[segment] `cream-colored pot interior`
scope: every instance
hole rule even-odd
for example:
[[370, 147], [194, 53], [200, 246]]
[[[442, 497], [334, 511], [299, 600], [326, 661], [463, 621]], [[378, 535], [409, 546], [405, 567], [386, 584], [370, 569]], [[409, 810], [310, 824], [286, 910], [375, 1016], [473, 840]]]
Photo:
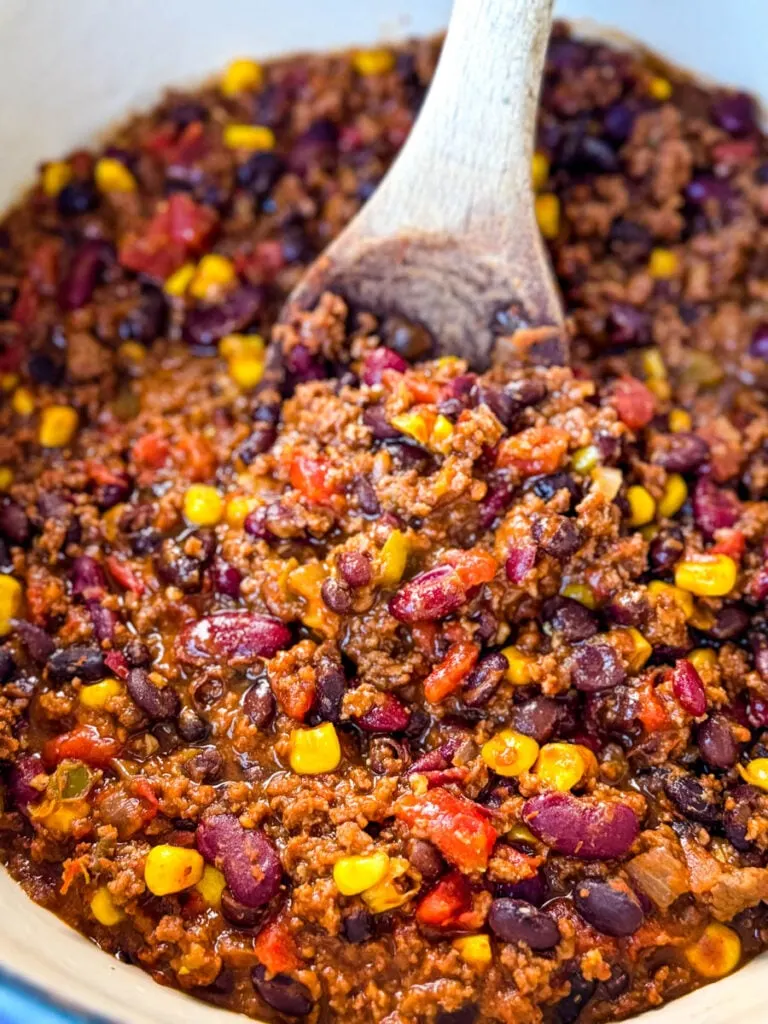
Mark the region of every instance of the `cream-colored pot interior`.
[[[36, 164], [92, 139], [133, 108], [152, 103], [166, 85], [195, 83], [238, 54], [265, 56], [304, 49], [324, 49], [436, 31], [446, 24], [451, 0], [177, 0], [0, 0], [0, 208], [10, 202], [32, 175]], [[4, 871], [0, 871], [0, 966], [66, 1004], [118, 1024], [225, 1024], [232, 1016], [153, 983], [143, 972], [116, 962], [27, 899]], [[585, 0], [559, 0], [557, 13], [618, 29], [659, 50], [668, 57], [715, 80], [747, 87], [768, 98], [768, 2], [762, 0]], [[645, 1024], [766, 1024], [768, 1020], [768, 959], [762, 958], [735, 975], [641, 1018]]]

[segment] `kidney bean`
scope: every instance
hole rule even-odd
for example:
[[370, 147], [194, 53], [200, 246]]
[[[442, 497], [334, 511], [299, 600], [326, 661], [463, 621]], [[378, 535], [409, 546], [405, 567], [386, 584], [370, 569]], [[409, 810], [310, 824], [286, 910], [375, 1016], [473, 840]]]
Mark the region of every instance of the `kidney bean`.
[[47, 665], [49, 678], [55, 683], [63, 683], [68, 682], [77, 677], [86, 682], [93, 682], [103, 679], [106, 674], [106, 667], [103, 653], [99, 647], [82, 644], [78, 644], [67, 648], [57, 650], [49, 657]]
[[409, 623], [443, 619], [463, 605], [466, 596], [464, 587], [458, 574], [452, 566], [443, 565], [422, 573], [401, 587], [389, 602], [389, 609], [392, 615], [400, 621]]
[[237, 289], [221, 302], [211, 306], [192, 308], [187, 312], [183, 327], [183, 334], [186, 341], [193, 345], [205, 347], [214, 345], [226, 335], [239, 332], [250, 326], [262, 312], [266, 301], [266, 290], [260, 287], [244, 286]]
[[147, 667], [152, 664], [152, 654], [148, 646], [141, 641], [134, 638], [129, 641], [123, 649], [123, 653], [127, 662], [132, 667]]
[[69, 574], [72, 585], [72, 591], [74, 595], [83, 597], [87, 600], [92, 599], [99, 599], [104, 596], [107, 588], [106, 578], [103, 570], [97, 561], [90, 556], [82, 555], [74, 560]]
[[356, 497], [361, 512], [368, 516], [376, 516], [381, 513], [381, 509], [375, 489], [370, 480], [365, 475], [357, 475], [353, 480], [353, 490]]
[[10, 544], [18, 546], [25, 546], [31, 537], [31, 524], [28, 516], [21, 506], [11, 499], [5, 499], [0, 506], [0, 533]]
[[616, 937], [625, 937], [635, 933], [644, 920], [644, 912], [637, 898], [628, 886], [620, 880], [601, 881], [596, 879], [586, 879], [577, 884], [573, 893], [573, 899], [577, 910], [586, 921], [602, 933]]
[[513, 729], [533, 738], [539, 743], [546, 742], [553, 734], [560, 718], [560, 705], [554, 700], [542, 695], [538, 695], [513, 708], [511, 722]]
[[115, 629], [119, 620], [117, 614], [109, 608], [103, 606], [97, 601], [87, 601], [87, 607], [96, 639], [100, 641], [111, 641], [114, 637]]
[[750, 623], [750, 616], [745, 610], [735, 605], [726, 605], [717, 612], [714, 625], [707, 631], [710, 636], [722, 641], [737, 639], [746, 631]]
[[235, 599], [239, 597], [242, 580], [242, 575], [240, 570], [221, 559], [217, 558], [213, 563], [211, 570], [211, 578], [214, 590], [218, 593]]
[[204, 617], [183, 627], [176, 640], [175, 648], [177, 658], [183, 663], [197, 665], [216, 660], [226, 660], [234, 664], [245, 664], [260, 658], [270, 658], [289, 645], [291, 638], [290, 630], [279, 619], [255, 613], [234, 611]]
[[712, 715], [697, 729], [697, 741], [702, 758], [711, 767], [726, 770], [732, 767], [738, 759], [739, 748], [727, 719], [721, 715]]
[[488, 922], [491, 929], [503, 942], [524, 942], [534, 951], [542, 951], [554, 948], [560, 940], [560, 933], [556, 922], [552, 917], [528, 903], [513, 898], [496, 898], [491, 905]]
[[683, 772], [668, 773], [664, 780], [664, 791], [679, 811], [686, 817], [710, 826], [718, 823], [722, 815], [720, 802], [716, 795], [709, 790], [693, 775]]
[[45, 664], [51, 657], [55, 650], [54, 642], [50, 635], [43, 629], [25, 620], [14, 620], [14, 628], [30, 658], [38, 664]]
[[524, 543], [511, 548], [508, 554], [505, 566], [506, 575], [509, 581], [516, 585], [521, 585], [528, 574], [533, 568], [536, 562], [537, 550], [535, 545]]
[[357, 719], [357, 725], [366, 732], [401, 732], [407, 727], [410, 717], [408, 709], [396, 698], [390, 694], [386, 694], [384, 704], [374, 706]]
[[588, 639], [595, 635], [598, 629], [598, 625], [596, 617], [587, 607], [572, 599], [564, 597], [556, 597], [545, 602], [542, 611], [544, 618], [554, 630], [561, 634], [568, 643], [574, 643]]
[[47, 775], [42, 758], [37, 754], [31, 754], [20, 757], [16, 760], [11, 769], [9, 781], [9, 788], [10, 794], [16, 806], [22, 813], [26, 814], [30, 805], [41, 799], [43, 792], [30, 784], [39, 775]]
[[637, 837], [639, 830], [638, 819], [631, 807], [622, 803], [579, 799], [568, 793], [547, 793], [527, 800], [523, 809], [523, 818], [528, 826], [540, 840], [558, 852], [583, 859], [610, 859], [623, 856]]
[[596, 692], [613, 688], [623, 682], [626, 677], [626, 671], [613, 647], [605, 643], [587, 643], [573, 651], [571, 658], [571, 681], [576, 688], [584, 692]]
[[59, 303], [64, 310], [78, 310], [89, 302], [101, 275], [108, 266], [114, 262], [115, 256], [114, 250], [110, 244], [102, 240], [89, 239], [82, 243], [75, 252], [59, 292]]
[[208, 816], [198, 825], [196, 833], [197, 846], [205, 859], [219, 867], [223, 872], [232, 895], [235, 899], [250, 907], [260, 907], [274, 898], [279, 888], [282, 872], [282, 867], [275, 847], [262, 831], [243, 828], [235, 815], [218, 814]]
[[678, 702], [684, 710], [694, 717], [702, 716], [707, 710], [707, 702], [705, 689], [699, 674], [691, 662], [686, 659], [681, 659], [676, 663], [673, 673], [672, 682], [673, 692]]
[[344, 581], [333, 577], [328, 577], [321, 586], [321, 596], [326, 606], [332, 611], [340, 615], [348, 614], [352, 608], [352, 595], [350, 589]]
[[272, 722], [276, 709], [276, 703], [275, 698], [267, 682], [261, 681], [256, 683], [248, 690], [243, 699], [243, 710], [253, 724], [258, 728], [265, 728]]
[[126, 684], [127, 690], [132, 699], [145, 713], [152, 720], [161, 720], [175, 718], [179, 711], [180, 701], [178, 695], [170, 685], [160, 687], [151, 680], [146, 670], [141, 668], [135, 668], [130, 671]]
[[365, 553], [352, 550], [341, 553], [338, 559], [338, 568], [341, 576], [347, 585], [353, 589], [357, 589], [368, 585], [372, 581], [373, 573], [370, 557]]
[[209, 746], [204, 748], [184, 764], [184, 773], [193, 781], [199, 784], [213, 784], [221, 778], [225, 767], [223, 757], [215, 747]]
[[564, 560], [577, 551], [582, 543], [580, 531], [573, 521], [563, 516], [552, 516], [545, 519], [541, 518], [534, 521], [532, 528], [532, 537], [547, 554], [559, 560]]
[[400, 355], [384, 346], [380, 346], [367, 355], [364, 360], [361, 377], [364, 384], [370, 386], [378, 385], [382, 382], [384, 371], [393, 371], [403, 375], [408, 368], [408, 364]]
[[535, 875], [515, 883], [502, 883], [496, 886], [496, 895], [512, 898], [539, 907], [545, 902], [549, 895], [549, 887], [542, 871], [537, 871]]
[[316, 673], [316, 704], [315, 711], [319, 720], [337, 723], [341, 720], [342, 703], [347, 684], [344, 672], [340, 664], [333, 661], [329, 658], [323, 658], [317, 668]]
[[265, 967], [260, 965], [252, 969], [251, 975], [254, 986], [260, 997], [272, 1008], [290, 1017], [304, 1017], [312, 1011], [313, 1003], [309, 990], [300, 982], [284, 974], [276, 974], [268, 979]]
[[199, 742], [205, 738], [209, 730], [208, 724], [197, 711], [190, 707], [183, 707], [178, 715], [177, 722], [177, 726], [179, 733], [184, 740], [189, 743]]
[[470, 707], [479, 707], [488, 702], [498, 688], [508, 669], [508, 662], [504, 655], [499, 652], [495, 652], [482, 658], [467, 676], [463, 686], [462, 699], [465, 704]]
[[693, 433], [680, 432], [663, 436], [660, 440], [664, 442], [654, 451], [653, 458], [654, 462], [670, 472], [689, 473], [703, 465], [709, 458], [709, 446], [704, 439]]
[[731, 135], [739, 137], [754, 134], [758, 129], [758, 115], [754, 99], [749, 94], [740, 92], [723, 95], [713, 101], [711, 109], [712, 119], [718, 126]]
[[712, 537], [718, 529], [732, 527], [737, 521], [741, 513], [740, 503], [736, 495], [723, 488], [719, 488], [709, 477], [700, 477], [696, 484], [692, 498], [694, 518], [697, 527], [708, 537]]

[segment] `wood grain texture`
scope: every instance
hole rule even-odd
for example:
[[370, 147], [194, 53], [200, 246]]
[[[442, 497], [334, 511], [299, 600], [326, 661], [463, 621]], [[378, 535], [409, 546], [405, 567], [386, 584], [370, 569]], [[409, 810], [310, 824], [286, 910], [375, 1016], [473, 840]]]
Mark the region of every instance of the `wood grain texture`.
[[562, 323], [558, 294], [536, 222], [530, 179], [538, 96], [554, 0], [455, 0], [450, 26], [432, 85], [407, 143], [373, 197], [306, 276], [292, 296], [286, 313], [311, 306], [325, 287], [337, 291], [354, 304], [385, 316], [391, 312], [427, 326], [443, 352], [462, 355], [479, 369], [489, 363], [495, 339], [491, 325], [498, 311], [519, 302], [531, 323]]

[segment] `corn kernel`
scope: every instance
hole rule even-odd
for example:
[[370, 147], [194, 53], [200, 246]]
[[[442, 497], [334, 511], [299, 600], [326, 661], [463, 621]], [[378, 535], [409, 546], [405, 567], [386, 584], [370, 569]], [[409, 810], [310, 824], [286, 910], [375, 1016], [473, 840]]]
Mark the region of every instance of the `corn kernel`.
[[363, 77], [370, 77], [387, 73], [395, 66], [395, 55], [391, 50], [384, 48], [373, 48], [366, 50], [361, 50], [355, 53], [352, 60], [353, 66], [356, 72]]
[[642, 526], [648, 524], [654, 519], [656, 511], [656, 502], [646, 488], [635, 484], [627, 489], [627, 498], [630, 513], [629, 520], [631, 526]]
[[688, 560], [678, 563], [675, 568], [675, 585], [686, 592], [699, 596], [710, 597], [723, 597], [732, 591], [736, 583], [738, 575], [738, 568], [732, 557], [722, 554], [700, 556], [697, 560]]
[[247, 355], [253, 358], [264, 359], [266, 350], [264, 339], [259, 335], [229, 334], [222, 338], [218, 345], [218, 351], [222, 358], [229, 360], [242, 355]]
[[482, 760], [494, 771], [500, 775], [509, 777], [516, 776], [530, 769], [536, 761], [539, 751], [539, 744], [530, 737], [511, 729], [506, 729], [497, 734], [484, 744], [481, 750]]
[[657, 511], [659, 515], [665, 518], [671, 518], [681, 509], [688, 497], [688, 490], [685, 480], [680, 474], [675, 473], [668, 476], [662, 495], [658, 502]]
[[694, 614], [688, 620], [689, 624], [695, 628], [706, 633], [714, 627], [716, 619], [715, 613], [709, 608], [699, 604], [694, 604]]
[[654, 377], [646, 380], [646, 387], [653, 395], [661, 401], [667, 401], [671, 397], [672, 391], [671, 386], [668, 380], [661, 378]]
[[386, 877], [382, 881], [363, 892], [361, 897], [371, 911], [376, 914], [388, 912], [401, 906], [412, 898], [418, 890], [418, 886], [406, 891], [402, 891], [395, 886], [394, 881], [407, 873], [410, 866], [408, 860], [402, 857], [391, 857]]
[[14, 479], [14, 472], [10, 467], [4, 466], [0, 466], [0, 492], [7, 492], [10, 488]]
[[641, 357], [642, 364], [644, 372], [647, 378], [665, 378], [669, 375], [660, 350], [656, 348], [650, 348], [644, 350]]
[[550, 168], [550, 162], [548, 156], [544, 153], [540, 151], [536, 151], [533, 156], [532, 161], [532, 184], [534, 191], [538, 192], [543, 189], [548, 179]]
[[219, 523], [223, 515], [224, 505], [222, 498], [218, 491], [212, 486], [200, 484], [193, 484], [187, 490], [184, 497], [184, 516], [190, 523], [200, 526], [213, 526]]
[[597, 466], [600, 460], [600, 453], [598, 448], [594, 445], [587, 445], [579, 448], [575, 450], [571, 458], [571, 466], [574, 471], [580, 474], [588, 474]]
[[712, 922], [707, 926], [699, 939], [684, 950], [686, 958], [697, 973], [707, 979], [722, 978], [737, 967], [741, 958], [741, 942], [737, 933], [719, 922]]
[[273, 131], [266, 126], [242, 124], [231, 124], [224, 127], [223, 139], [225, 146], [230, 149], [249, 151], [266, 151], [273, 150], [275, 146], [275, 137]]
[[296, 774], [305, 775], [320, 774], [333, 771], [338, 767], [341, 759], [341, 749], [336, 731], [332, 723], [328, 722], [313, 728], [292, 730], [289, 741], [289, 760], [291, 768]]
[[72, 179], [72, 170], [68, 163], [61, 161], [53, 161], [45, 165], [42, 174], [42, 187], [46, 195], [52, 198], [57, 196], [62, 190]]
[[190, 262], [184, 264], [167, 278], [164, 283], [163, 288], [166, 294], [172, 297], [180, 298], [185, 295], [191, 283], [195, 276], [197, 268], [194, 263]]
[[698, 673], [704, 678], [716, 670], [718, 666], [718, 659], [715, 651], [707, 648], [698, 648], [689, 653], [687, 657]]
[[155, 895], [160, 896], [176, 893], [195, 885], [202, 877], [205, 865], [202, 855], [197, 850], [162, 844], [151, 848], [145, 862], [144, 877], [148, 890]]
[[79, 702], [90, 709], [103, 709], [109, 700], [123, 692], [123, 686], [117, 679], [111, 678], [85, 686], [79, 691]]
[[189, 292], [194, 298], [202, 300], [209, 300], [228, 288], [236, 281], [237, 277], [235, 269], [231, 261], [222, 255], [212, 253], [204, 256], [199, 263], [189, 287]]
[[684, 590], [678, 587], [655, 579], [648, 584], [648, 592], [651, 597], [657, 598], [663, 594], [666, 594], [673, 599], [684, 614], [687, 621], [694, 615], [694, 603], [691, 594]]
[[356, 895], [365, 891], [381, 882], [388, 874], [390, 858], [384, 851], [377, 851], [371, 854], [343, 857], [334, 865], [333, 872], [334, 881], [341, 894], [347, 896]]
[[430, 425], [425, 416], [419, 413], [408, 412], [396, 415], [392, 418], [392, 426], [401, 432], [413, 438], [419, 443], [424, 445], [428, 442], [431, 432]]
[[439, 414], [436, 419], [429, 438], [430, 445], [440, 450], [444, 449], [454, 433], [454, 427], [450, 420], [442, 414]]
[[489, 936], [484, 934], [464, 936], [454, 939], [453, 946], [470, 966], [481, 969], [489, 965], [492, 960], [492, 951]]
[[657, 280], [665, 280], [674, 277], [678, 269], [678, 259], [676, 254], [672, 250], [661, 248], [654, 248], [651, 253], [648, 269], [650, 276]]
[[113, 927], [122, 921], [125, 917], [124, 912], [116, 906], [109, 891], [106, 886], [101, 886], [94, 894], [90, 903], [90, 907], [91, 911], [98, 922], [107, 927]]
[[66, 446], [73, 438], [78, 426], [78, 416], [76, 410], [70, 406], [58, 405], [52, 405], [42, 411], [38, 435], [39, 444], [47, 448], [58, 448]]
[[574, 600], [588, 608], [594, 610], [597, 606], [597, 602], [592, 588], [588, 584], [574, 583], [570, 583], [561, 589], [562, 596]]
[[535, 846], [538, 841], [535, 836], [529, 828], [521, 822], [515, 822], [507, 832], [506, 836], [509, 840], [529, 843]]
[[116, 192], [123, 193], [134, 192], [137, 188], [137, 184], [133, 175], [121, 161], [111, 157], [103, 157], [97, 161], [94, 172], [94, 176], [97, 187], [102, 193]]
[[625, 652], [630, 670], [636, 673], [646, 664], [652, 653], [652, 647], [640, 631], [633, 627], [628, 627], [621, 631], [631, 639], [631, 651]]
[[617, 495], [623, 483], [623, 475], [620, 469], [612, 467], [597, 466], [591, 473], [591, 479], [597, 490], [601, 493], [605, 500], [611, 502]]
[[206, 864], [201, 878], [195, 885], [195, 889], [201, 894], [208, 905], [216, 909], [220, 906], [222, 893], [226, 885], [226, 879], [224, 875], [220, 870], [209, 864]]
[[29, 417], [35, 410], [35, 402], [34, 397], [27, 387], [19, 387], [14, 391], [11, 401], [11, 405], [15, 413], [20, 416]]
[[738, 765], [739, 772], [745, 781], [765, 791], [768, 791], [768, 757], [761, 757], [749, 761], [746, 766], [742, 765]]
[[692, 419], [690, 415], [686, 410], [679, 408], [675, 408], [670, 411], [668, 420], [670, 431], [674, 433], [681, 432], [689, 432], [692, 427]]
[[551, 193], [543, 193], [535, 197], [535, 213], [537, 222], [542, 235], [546, 239], [551, 240], [556, 238], [559, 232], [560, 222], [560, 202], [558, 197]]
[[524, 653], [514, 646], [509, 646], [502, 651], [508, 663], [506, 675], [507, 680], [515, 685], [526, 685], [531, 682], [531, 666], [533, 662], [532, 657]]
[[379, 567], [378, 582], [380, 586], [389, 588], [399, 583], [405, 570], [409, 551], [409, 543], [407, 537], [399, 530], [395, 529], [390, 533], [379, 554]]
[[261, 85], [263, 80], [263, 72], [261, 66], [255, 61], [248, 59], [236, 59], [231, 62], [225, 70], [220, 83], [220, 89], [224, 96], [231, 98], [245, 91], [258, 89]]
[[588, 766], [579, 746], [574, 744], [562, 742], [548, 743], [541, 747], [535, 766], [534, 771], [539, 781], [543, 786], [563, 792], [568, 791], [575, 787], [585, 775]]
[[671, 96], [673, 91], [671, 82], [662, 76], [653, 76], [648, 83], [648, 90], [651, 97], [661, 102], [668, 100]]
[[5, 574], [0, 574], [0, 636], [6, 636], [11, 630], [11, 620], [17, 616], [21, 607], [23, 591], [20, 582], [12, 576]]
[[250, 390], [258, 385], [263, 378], [265, 367], [264, 359], [246, 354], [241, 354], [233, 357], [228, 364], [229, 375], [239, 388], [245, 391]]
[[126, 341], [119, 346], [118, 355], [124, 363], [134, 366], [138, 366], [146, 359], [147, 351], [139, 342], [133, 341]]
[[19, 380], [19, 376], [17, 373], [6, 373], [0, 374], [0, 389], [6, 392], [12, 391], [17, 385]]
[[227, 501], [225, 511], [225, 520], [230, 527], [237, 528], [242, 527], [247, 517], [255, 506], [255, 499], [242, 496], [234, 496]]

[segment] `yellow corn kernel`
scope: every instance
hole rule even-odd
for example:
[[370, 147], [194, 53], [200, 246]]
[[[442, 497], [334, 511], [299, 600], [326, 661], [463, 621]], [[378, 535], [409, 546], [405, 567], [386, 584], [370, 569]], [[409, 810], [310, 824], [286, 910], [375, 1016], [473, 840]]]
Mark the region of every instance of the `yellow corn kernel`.
[[631, 526], [642, 526], [648, 524], [654, 519], [656, 511], [656, 502], [646, 488], [635, 484], [627, 489], [627, 497], [630, 513], [629, 521]]
[[647, 378], [660, 378], [664, 379], [668, 377], [667, 368], [660, 350], [656, 348], [650, 348], [643, 351], [641, 358], [644, 373]]
[[144, 872], [144, 880], [150, 892], [158, 896], [166, 895], [178, 892], [195, 885], [202, 877], [205, 865], [202, 855], [197, 850], [162, 844], [152, 848], [146, 858]]
[[551, 240], [556, 238], [559, 232], [560, 222], [560, 202], [558, 196], [552, 193], [543, 193], [535, 197], [535, 215], [541, 233], [545, 239]]
[[234, 496], [227, 501], [225, 511], [225, 520], [230, 527], [237, 528], [241, 528], [247, 517], [256, 505], [255, 499], [243, 496]]
[[409, 551], [409, 544], [408, 539], [400, 530], [396, 529], [390, 533], [379, 554], [379, 567], [378, 582], [380, 586], [389, 588], [399, 583], [405, 570]]
[[605, 500], [611, 502], [616, 497], [623, 483], [623, 475], [620, 469], [612, 467], [597, 466], [591, 473], [591, 479], [597, 490], [601, 493]]
[[204, 256], [199, 263], [189, 287], [189, 293], [195, 298], [202, 300], [211, 299], [231, 286], [237, 279], [236, 271], [231, 261], [222, 255], [212, 253]]
[[511, 729], [501, 731], [484, 744], [481, 750], [482, 760], [497, 774], [510, 777], [519, 775], [532, 767], [536, 760], [539, 752], [539, 745], [534, 739], [530, 737]]
[[401, 906], [410, 900], [418, 892], [418, 887], [414, 887], [409, 890], [402, 891], [395, 886], [394, 881], [407, 873], [410, 866], [408, 860], [402, 857], [391, 857], [386, 877], [382, 881], [363, 892], [361, 897], [371, 911], [376, 914], [388, 912]]
[[680, 474], [674, 473], [668, 476], [662, 495], [658, 502], [657, 509], [658, 514], [665, 518], [671, 518], [681, 509], [688, 497], [688, 488], [684, 479]]
[[670, 411], [668, 420], [670, 431], [674, 433], [681, 432], [689, 432], [692, 427], [692, 419], [690, 415], [686, 410], [679, 408], [675, 408]]
[[413, 438], [420, 444], [426, 444], [430, 437], [431, 429], [431, 425], [428, 421], [427, 417], [419, 413], [408, 412], [396, 415], [392, 419], [392, 426], [403, 433]]
[[657, 280], [665, 280], [674, 277], [678, 269], [678, 259], [676, 254], [671, 250], [663, 248], [654, 248], [651, 253], [648, 270], [651, 277]]
[[453, 942], [453, 946], [467, 963], [476, 968], [481, 969], [488, 966], [492, 960], [492, 951], [489, 936], [484, 934], [457, 937]]
[[768, 757], [761, 757], [749, 761], [746, 766], [742, 765], [738, 765], [739, 772], [745, 781], [765, 791], [768, 791]]
[[592, 589], [588, 584], [574, 583], [570, 583], [561, 589], [561, 595], [577, 602], [594, 611], [597, 605], [596, 599]]
[[714, 613], [710, 608], [698, 604], [694, 606], [694, 613], [688, 620], [689, 624], [695, 628], [702, 631], [707, 632], [715, 625], [716, 617]]
[[671, 96], [673, 91], [671, 82], [662, 76], [653, 76], [648, 83], [648, 91], [651, 97], [661, 102], [668, 100]]
[[628, 662], [629, 669], [633, 672], [639, 672], [642, 667], [647, 663], [652, 653], [652, 647], [640, 631], [633, 627], [629, 627], [621, 631], [632, 640], [632, 648], [630, 652], [625, 652]]
[[723, 597], [732, 591], [736, 583], [738, 575], [738, 567], [733, 559], [723, 554], [699, 556], [696, 560], [688, 560], [678, 563], [675, 568], [675, 585], [686, 592], [703, 597]]
[[164, 283], [163, 288], [166, 294], [172, 297], [180, 298], [184, 296], [196, 274], [197, 269], [194, 263], [189, 262], [184, 264], [167, 278]]
[[387, 73], [395, 66], [395, 55], [391, 50], [384, 48], [373, 48], [371, 49], [357, 51], [352, 58], [353, 67], [358, 74], [364, 77], [370, 77]]
[[70, 406], [58, 405], [52, 405], [42, 411], [38, 435], [39, 444], [47, 448], [58, 448], [66, 446], [73, 438], [78, 426], [78, 416], [76, 410]]
[[229, 360], [242, 355], [247, 355], [252, 358], [264, 360], [266, 349], [265, 340], [259, 335], [230, 334], [222, 338], [218, 345], [218, 351], [222, 358]]
[[11, 391], [15, 388], [19, 381], [19, 375], [15, 373], [4, 373], [0, 375], [0, 388], [5, 392]]
[[14, 473], [13, 469], [7, 466], [0, 466], [0, 492], [7, 492], [10, 488], [14, 479]]
[[313, 728], [291, 730], [289, 742], [289, 760], [291, 768], [297, 775], [313, 775], [334, 771], [339, 765], [341, 758], [341, 749], [336, 731], [332, 723], [328, 722]]
[[225, 510], [223, 500], [217, 489], [211, 486], [200, 484], [193, 484], [187, 490], [184, 497], [184, 516], [190, 523], [200, 526], [213, 526], [219, 523]]
[[100, 192], [105, 193], [114, 192], [125, 193], [137, 191], [137, 184], [133, 175], [123, 163], [115, 158], [103, 157], [96, 162], [94, 173], [95, 182]]
[[14, 411], [17, 415], [26, 417], [31, 415], [35, 410], [35, 402], [34, 397], [27, 387], [19, 387], [14, 391], [11, 401], [11, 405]]
[[235, 59], [228, 65], [223, 74], [220, 84], [220, 89], [224, 96], [231, 98], [245, 91], [258, 89], [261, 85], [263, 80], [263, 72], [260, 64], [253, 60], [247, 59]]
[[542, 745], [533, 771], [542, 785], [562, 792], [569, 791], [579, 783], [587, 771], [587, 762], [579, 745], [562, 742], [555, 742]]
[[48, 197], [56, 197], [62, 190], [72, 180], [72, 170], [69, 164], [63, 161], [53, 161], [45, 165], [42, 174], [42, 184], [43, 190]]
[[575, 450], [571, 458], [571, 466], [574, 471], [580, 474], [588, 474], [597, 466], [600, 460], [600, 453], [598, 448], [594, 445], [587, 445], [579, 448]]
[[548, 156], [544, 153], [540, 151], [536, 151], [533, 156], [532, 161], [532, 184], [534, 191], [538, 192], [543, 189], [548, 179], [550, 168], [550, 162]]
[[676, 586], [660, 581], [654, 580], [649, 583], [647, 588], [649, 595], [653, 598], [657, 598], [663, 594], [666, 594], [673, 599], [678, 606], [684, 613], [686, 620], [690, 619], [694, 614], [694, 603], [691, 594], [684, 590]]
[[508, 663], [508, 668], [506, 673], [506, 677], [508, 681], [515, 685], [526, 685], [531, 682], [531, 666], [534, 659], [514, 646], [509, 646], [502, 651]]
[[201, 894], [208, 905], [214, 908], [219, 908], [221, 901], [221, 896], [223, 891], [226, 886], [226, 879], [223, 873], [218, 869], [209, 864], [206, 864], [201, 878], [195, 885], [195, 889]]
[[90, 709], [103, 709], [109, 700], [123, 692], [123, 684], [113, 677], [102, 681], [85, 686], [79, 691], [79, 702]]
[[0, 574], [0, 636], [6, 636], [11, 630], [11, 620], [17, 616], [21, 607], [23, 592], [20, 582], [12, 576], [5, 574]]
[[689, 653], [687, 657], [698, 673], [704, 678], [718, 668], [718, 659], [715, 650], [704, 648], [698, 648]]
[[533, 833], [527, 826], [520, 822], [516, 822], [506, 833], [506, 838], [512, 841], [518, 841], [528, 843], [535, 845], [538, 841]]
[[137, 366], [144, 362], [147, 355], [147, 351], [144, 346], [135, 341], [126, 341], [119, 346], [118, 354], [122, 361], [126, 364]]
[[349, 896], [360, 894], [381, 882], [388, 874], [390, 858], [385, 851], [377, 851], [370, 854], [343, 857], [333, 866], [333, 877], [336, 885], [342, 895]]
[[249, 151], [266, 151], [273, 150], [275, 146], [275, 137], [273, 131], [268, 127], [259, 125], [239, 124], [231, 124], [224, 127], [223, 139], [225, 146], [230, 149]]
[[256, 387], [264, 377], [265, 363], [263, 358], [245, 353], [234, 356], [229, 360], [228, 367], [229, 375], [239, 388], [246, 391]]
[[442, 414], [439, 414], [436, 419], [431, 431], [429, 440], [431, 445], [439, 450], [444, 449], [454, 433], [454, 427], [450, 420]]
[[699, 939], [684, 950], [686, 958], [697, 973], [704, 978], [711, 979], [720, 978], [728, 974], [737, 967], [741, 958], [741, 942], [737, 933], [719, 922], [712, 922], [707, 926]]
[[106, 886], [101, 886], [94, 894], [90, 903], [90, 909], [97, 921], [101, 924], [107, 927], [112, 927], [118, 924], [125, 918], [125, 914], [120, 908], [116, 906], [109, 891]]
[[70, 833], [73, 825], [76, 821], [87, 816], [90, 810], [89, 804], [84, 800], [68, 800], [63, 803], [56, 803], [50, 810], [39, 817], [39, 821], [50, 831], [65, 837]]
[[668, 380], [661, 378], [654, 377], [646, 380], [646, 387], [661, 401], [667, 401], [671, 396], [672, 390]]

